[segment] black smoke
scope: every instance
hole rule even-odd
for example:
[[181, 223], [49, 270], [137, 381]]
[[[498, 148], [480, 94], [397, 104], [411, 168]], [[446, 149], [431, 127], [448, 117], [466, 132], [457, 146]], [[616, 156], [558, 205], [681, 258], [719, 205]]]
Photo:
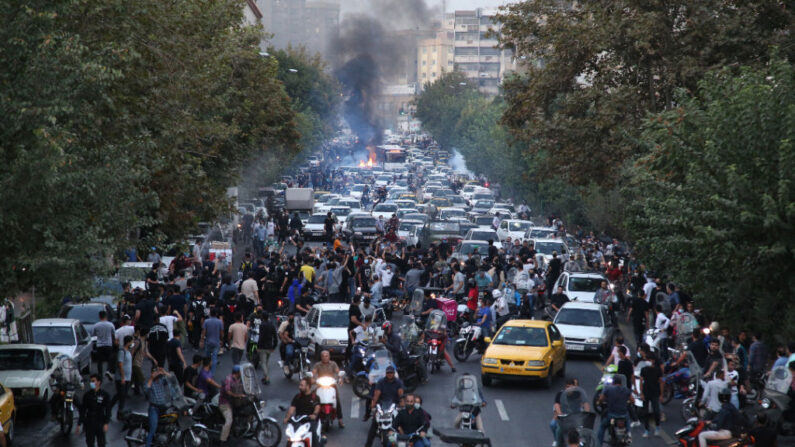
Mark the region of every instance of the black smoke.
[[340, 25], [339, 33], [332, 39], [330, 49], [335, 74], [343, 87], [346, 100], [343, 106], [344, 117], [354, 133], [358, 135], [363, 144], [380, 144], [383, 133], [376, 105], [376, 101], [388, 75], [404, 68], [416, 50], [415, 42], [395, 32], [410, 29], [427, 29], [433, 25], [433, 18], [439, 16], [441, 12], [429, 8], [423, 0], [377, 0], [368, 4], [368, 12], [346, 16]]

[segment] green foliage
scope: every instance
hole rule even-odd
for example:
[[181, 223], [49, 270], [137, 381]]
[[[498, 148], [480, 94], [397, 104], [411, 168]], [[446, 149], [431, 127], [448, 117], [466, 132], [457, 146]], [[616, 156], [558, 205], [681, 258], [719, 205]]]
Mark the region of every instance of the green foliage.
[[108, 273], [115, 253], [135, 240], [138, 229], [148, 241], [177, 240], [194, 228], [196, 221], [213, 219], [229, 210], [225, 190], [237, 182], [240, 170], [247, 161], [266, 158], [278, 161], [290, 160], [298, 148], [294, 109], [277, 77], [277, 62], [257, 55], [262, 30], [242, 26], [243, 4], [238, 1], [171, 1], [12, 0], [1, 2], [0, 55], [0, 146], [4, 162], [0, 168], [0, 229], [3, 233], [0, 284], [8, 295], [36, 286], [38, 295], [56, 299], [67, 293], [86, 293], [93, 276]]
[[716, 0], [689, 0], [655, 1], [615, 0], [576, 2], [575, 8], [557, 0], [527, 0], [505, 6], [498, 18], [504, 25], [501, 30], [501, 43], [523, 57], [522, 75], [505, 81], [504, 88], [508, 106], [502, 119], [514, 136], [528, 143], [528, 151], [544, 155], [542, 173], [546, 177], [560, 176], [575, 185], [613, 187], [619, 178], [613, 173], [640, 151], [634, 139], [646, 114], [672, 108], [674, 89], [683, 88], [693, 91], [704, 74], [713, 69], [736, 64], [764, 64], [768, 46], [779, 43], [790, 45], [786, 50], [795, 54], [791, 43], [793, 27], [792, 9], [775, 0], [734, 1]]
[[416, 102], [417, 109], [415, 117], [423, 123], [423, 128], [431, 134], [442, 147], [451, 148], [455, 145], [455, 127], [460, 117], [462, 112], [469, 102], [475, 100], [478, 96], [477, 89], [468, 82], [464, 74], [459, 72], [450, 72], [444, 74], [440, 79], [432, 83], [425, 84], [423, 92]]
[[795, 287], [795, 165], [795, 68], [785, 61], [775, 60], [763, 70], [742, 69], [735, 78], [727, 69], [710, 76], [700, 83], [697, 96], [681, 91], [676, 100], [678, 108], [651, 116], [644, 127], [641, 143], [650, 152], [633, 165], [633, 183], [624, 190], [630, 207], [627, 224], [644, 258], [655, 267], [663, 268], [693, 291], [700, 304], [734, 328], [751, 327], [791, 340], [795, 333], [795, 310], [791, 305]]

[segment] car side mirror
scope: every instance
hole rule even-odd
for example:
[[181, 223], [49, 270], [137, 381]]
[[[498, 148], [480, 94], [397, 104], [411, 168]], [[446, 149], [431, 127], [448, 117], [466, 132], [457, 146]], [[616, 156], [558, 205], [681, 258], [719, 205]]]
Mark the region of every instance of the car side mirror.
[[483, 341], [490, 344], [492, 342], [492, 338], [490, 337], [484, 337]]

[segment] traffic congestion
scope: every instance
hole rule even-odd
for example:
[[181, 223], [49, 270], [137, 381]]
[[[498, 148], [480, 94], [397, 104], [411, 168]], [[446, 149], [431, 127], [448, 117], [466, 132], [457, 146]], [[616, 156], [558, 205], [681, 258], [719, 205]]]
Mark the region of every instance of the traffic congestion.
[[471, 174], [427, 136], [405, 135], [365, 149], [350, 136], [340, 136], [283, 173], [280, 181], [237, 199], [235, 214], [221, 222], [209, 223], [178, 252], [165, 253], [157, 247], [123, 265], [122, 293], [116, 298], [76, 302], [66, 297], [57, 316], [31, 322], [32, 343], [19, 343], [12, 305], [0, 306], [3, 342], [0, 346], [0, 419], [3, 443], [53, 445], [204, 446], [213, 445], [306, 446], [580, 446], [679, 445], [683, 447], [769, 446], [794, 444], [795, 343], [778, 346], [743, 328], [722, 326], [720, 319], [700, 312], [698, 303], [665, 272], [648, 271], [627, 242], [569, 226], [557, 216], [539, 216], [522, 201], [503, 195], [498, 182]]

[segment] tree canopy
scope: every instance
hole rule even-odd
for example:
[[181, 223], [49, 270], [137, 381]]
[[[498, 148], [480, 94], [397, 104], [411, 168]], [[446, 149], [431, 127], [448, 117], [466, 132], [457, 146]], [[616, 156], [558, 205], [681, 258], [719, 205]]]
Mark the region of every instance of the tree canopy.
[[728, 69], [709, 75], [700, 83], [697, 92], [689, 93], [680, 90], [674, 97], [678, 106], [672, 110], [653, 115], [646, 121], [640, 142], [649, 152], [634, 164], [632, 182], [625, 190], [627, 202], [631, 204], [628, 226], [644, 259], [667, 272], [688, 286], [711, 315], [718, 315], [732, 327], [755, 327], [772, 335], [795, 336], [795, 310], [791, 305], [795, 287], [795, 164], [795, 68], [784, 60], [774, 60], [768, 68], [757, 70], [744, 67], [736, 77]]

